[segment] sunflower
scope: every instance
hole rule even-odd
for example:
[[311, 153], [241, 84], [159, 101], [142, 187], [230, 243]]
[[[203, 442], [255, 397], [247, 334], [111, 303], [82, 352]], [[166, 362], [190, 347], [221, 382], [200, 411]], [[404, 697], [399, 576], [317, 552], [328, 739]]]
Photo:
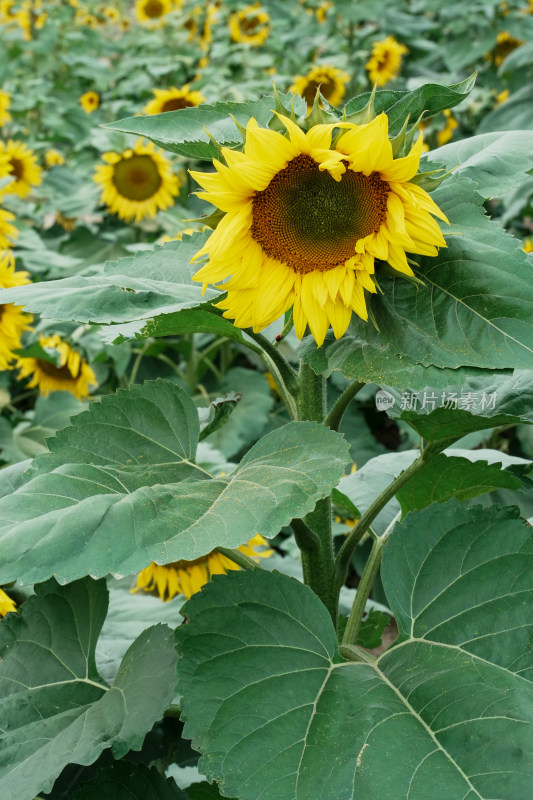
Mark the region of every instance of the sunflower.
[[291, 92], [301, 95], [306, 100], [307, 104], [308, 110], [312, 109], [316, 94], [319, 89], [323, 97], [333, 106], [338, 106], [344, 97], [346, 84], [350, 80], [350, 76], [344, 71], [336, 67], [328, 65], [316, 65], [304, 76], [296, 76], [293, 84], [290, 88]]
[[187, 83], [181, 89], [174, 87], [167, 90], [153, 89], [155, 99], [151, 100], [144, 108], [145, 114], [157, 114], [196, 106], [205, 101], [205, 97], [198, 91], [190, 91], [190, 87]]
[[[287, 117], [279, 115], [290, 137], [259, 127], [253, 118], [247, 125], [244, 153], [222, 148], [227, 166], [215, 160], [216, 173], [190, 173], [206, 191], [197, 194], [226, 213], [193, 261], [208, 255], [209, 261], [197, 271], [193, 279], [207, 283], [225, 281], [221, 288], [228, 294], [219, 305], [238, 327], [251, 327], [257, 332], [272, 323], [292, 306], [296, 334], [301, 339], [307, 326], [320, 346], [330, 324], [337, 339], [346, 331], [352, 312], [367, 320], [365, 291], [376, 292], [373, 276], [375, 258], [388, 262], [396, 271], [413, 276], [405, 252], [434, 256], [446, 242], [432, 214], [448, 221], [426, 192], [410, 181], [417, 172], [422, 146], [421, 134], [408, 155], [394, 160], [388, 133], [388, 117], [382, 113], [368, 124], [338, 123], [315, 126], [305, 133]], [[332, 146], [332, 129], [342, 128]]]
[[230, 16], [229, 23], [230, 34], [233, 41], [255, 47], [262, 46], [270, 34], [270, 18], [269, 14], [262, 10], [260, 4], [256, 4], [247, 6], [243, 9], [235, 12]]
[[88, 91], [79, 97], [79, 102], [84, 111], [88, 114], [90, 114], [99, 107], [100, 101], [99, 94], [94, 91]]
[[327, 14], [330, 9], [333, 8], [333, 2], [330, 0], [323, 0], [317, 8], [315, 13], [316, 15], [317, 21], [321, 24], [325, 23]]
[[4, 617], [4, 616], [10, 612], [17, 612], [16, 603], [8, 596], [4, 590], [0, 588], [0, 618]]
[[48, 149], [45, 154], [45, 163], [47, 167], [51, 167], [65, 164], [65, 159], [63, 155], [58, 151], [54, 149]]
[[64, 230], [68, 232], [72, 232], [76, 228], [77, 218], [75, 217], [68, 217], [64, 215], [59, 211], [56, 211], [55, 223], [61, 226]]
[[0, 208], [0, 250], [7, 250], [18, 236], [18, 230], [12, 223], [15, 219], [15, 215], [10, 212]]
[[500, 66], [510, 53], [524, 44], [524, 40], [519, 39], [513, 36], [507, 31], [500, 31], [497, 36], [495, 50], [486, 55], [496, 66]]
[[453, 136], [453, 132], [458, 128], [459, 123], [453, 115], [450, 109], [445, 109], [443, 112], [446, 120], [444, 128], [437, 132], [436, 136], [438, 147], [442, 146], [451, 140]]
[[6, 91], [0, 90], [0, 127], [12, 120], [11, 114], [8, 112], [11, 102], [11, 98], [10, 93]]
[[397, 77], [400, 71], [403, 55], [408, 54], [408, 48], [404, 45], [400, 43], [392, 36], [389, 36], [383, 40], [378, 41], [373, 44], [371, 56], [366, 65], [371, 83], [380, 86], [384, 85]]
[[102, 9], [102, 13], [108, 22], [114, 23], [118, 23], [120, 20], [120, 12], [117, 8], [110, 6], [106, 6]]
[[171, 170], [171, 165], [161, 151], [156, 149], [153, 143], [143, 144], [139, 141], [133, 149], [122, 153], [110, 152], [104, 154], [103, 159], [107, 164], [97, 166], [94, 181], [102, 186], [101, 201], [107, 205], [111, 211], [127, 222], [132, 221], [138, 222], [147, 217], [154, 217], [159, 210], [163, 210], [173, 205], [173, 197], [179, 193], [180, 182]]
[[[16, 357], [13, 351], [21, 347], [21, 337], [23, 332], [28, 329], [33, 317], [23, 312], [21, 307], [10, 304], [0, 304], [0, 370], [8, 369], [11, 363]], [[14, 258], [11, 253], [8, 251], [0, 254], [0, 288], [8, 288], [28, 284], [30, 280], [27, 272], [21, 271], [15, 272]]]
[[31, 377], [27, 388], [38, 388], [40, 394], [45, 396], [54, 391], [68, 391], [81, 400], [88, 396], [90, 392], [90, 386], [96, 386], [97, 382], [94, 372], [81, 355], [57, 334], [49, 336], [39, 334], [39, 344], [55, 362], [37, 358], [29, 357], [18, 358], [16, 367], [20, 369], [19, 379]]
[[523, 244], [523, 250], [528, 254], [533, 252], [533, 239], [526, 239], [524, 243]]
[[[174, 596], [182, 594], [188, 599], [197, 592], [209, 581], [211, 576], [217, 574], [225, 574], [231, 570], [240, 570], [239, 566], [225, 556], [215, 551], [211, 551], [206, 556], [190, 561], [183, 560], [166, 565], [151, 564], [138, 575], [136, 585], [131, 592], [142, 590], [149, 592], [156, 591], [161, 600], [166, 601], [171, 600]], [[239, 550], [253, 559], [270, 557], [274, 550], [267, 549], [268, 543], [259, 533], [245, 545], [239, 546]]]
[[36, 157], [33, 152], [21, 142], [9, 139], [7, 143], [0, 141], [0, 160], [2, 160], [2, 156], [7, 156], [9, 175], [15, 178], [7, 187], [6, 191], [17, 195], [22, 198], [26, 197], [30, 192], [32, 187], [36, 187], [40, 185], [42, 181], [42, 172], [41, 168], [37, 163]]
[[154, 25], [158, 25], [162, 23], [164, 18], [172, 9], [172, 4], [171, 0], [136, 0], [135, 7], [135, 14], [138, 21], [143, 24]]

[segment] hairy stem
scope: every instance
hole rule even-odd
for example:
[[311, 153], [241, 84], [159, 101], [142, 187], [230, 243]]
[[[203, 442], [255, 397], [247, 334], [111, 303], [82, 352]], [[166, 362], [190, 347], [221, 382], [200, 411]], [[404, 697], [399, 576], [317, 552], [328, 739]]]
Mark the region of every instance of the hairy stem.
[[338, 431], [344, 415], [351, 401], [364, 386], [365, 384], [361, 382], [354, 382], [348, 386], [339, 397], [326, 418], [325, 423], [329, 428], [335, 431]]

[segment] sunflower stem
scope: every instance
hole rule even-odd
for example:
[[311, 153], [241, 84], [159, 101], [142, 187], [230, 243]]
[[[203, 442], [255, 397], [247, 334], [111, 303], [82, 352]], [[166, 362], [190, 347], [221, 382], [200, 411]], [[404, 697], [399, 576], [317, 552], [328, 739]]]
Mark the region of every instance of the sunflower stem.
[[227, 548], [219, 546], [215, 548], [215, 551], [229, 559], [243, 569], [252, 570], [259, 569], [263, 569], [263, 567], [253, 559], [248, 556], [237, 549]]
[[282, 398], [289, 413], [290, 419], [299, 419], [298, 412], [297, 397], [299, 392], [298, 375], [273, 344], [265, 337], [259, 333], [255, 333], [249, 328], [245, 332], [260, 345], [262, 351], [261, 355], [268, 369], [273, 376], [279, 389]]
[[[338, 604], [335, 594], [335, 563], [333, 545], [331, 496], [318, 501], [313, 511], [304, 518], [304, 523], [316, 536], [316, 545], [311, 549], [302, 550], [301, 544], [296, 537], [296, 541], [301, 550], [305, 581], [322, 601], [328, 610], [336, 627]], [[298, 419], [313, 421], [323, 424], [326, 414], [326, 382], [324, 377], [315, 373], [307, 364], [301, 362], [298, 404]]]
[[338, 431], [344, 415], [351, 401], [365, 385], [363, 382], [354, 382], [347, 387], [339, 397], [326, 418], [325, 423], [329, 428], [335, 431]]

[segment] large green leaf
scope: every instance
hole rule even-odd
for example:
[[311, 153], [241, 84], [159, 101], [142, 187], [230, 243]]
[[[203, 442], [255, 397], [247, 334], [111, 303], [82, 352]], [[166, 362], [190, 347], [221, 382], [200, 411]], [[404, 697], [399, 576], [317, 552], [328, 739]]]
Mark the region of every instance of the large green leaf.
[[97, 578], [108, 573], [132, 574], [154, 561], [161, 563], [201, 557], [217, 546], [237, 547], [258, 533], [272, 537], [294, 517], [304, 516], [336, 485], [349, 458], [345, 438], [315, 423], [292, 422], [265, 435], [245, 456], [229, 477], [215, 478], [194, 463], [199, 427], [197, 411], [190, 397], [172, 382], [158, 380], [107, 396], [73, 419], [72, 427], [62, 430], [49, 444], [52, 453], [38, 457], [26, 483], [0, 501], [0, 536], [2, 555], [0, 581], [37, 582], [54, 575], [64, 582], [89, 574]]
[[383, 278], [377, 273], [384, 296], [373, 296], [371, 306], [380, 332], [357, 318], [353, 318], [351, 331], [373, 346], [386, 347], [392, 352], [405, 355], [411, 360], [426, 366], [449, 367], [472, 366], [489, 369], [520, 367], [531, 369], [533, 365], [533, 287], [530, 264], [518, 241], [484, 216], [481, 197], [476, 193], [470, 180], [451, 177], [433, 193], [433, 198], [450, 219], [451, 227], [445, 229], [448, 247], [440, 250], [437, 257], [422, 257], [417, 275], [425, 285], [415, 285], [401, 277]]
[[500, 488], [519, 489], [522, 485], [520, 478], [509, 471], [502, 469], [501, 465], [480, 460], [473, 462], [465, 458], [450, 455], [438, 454], [398, 492], [397, 497], [404, 513], [412, 510], [424, 508], [434, 502], [441, 503], [452, 497], [463, 501]]
[[135, 763], [124, 761], [119, 761], [112, 766], [98, 771], [94, 777], [73, 794], [73, 800], [121, 800], [188, 800], [188, 796], [177, 786], [174, 780], [170, 778], [166, 779], [154, 767], [150, 769], [142, 763]]
[[335, 632], [325, 609], [309, 588], [281, 574], [243, 573], [217, 578], [183, 608], [190, 623], [176, 631], [180, 654], [178, 670], [186, 732], [202, 755], [199, 766], [210, 780], [217, 779], [223, 793], [245, 800], [303, 800], [319, 797], [337, 800], [364, 797], [368, 800], [466, 800], [515, 800], [527, 797], [533, 780], [533, 694], [530, 641], [533, 631], [533, 615], [529, 601], [533, 587], [533, 541], [530, 527], [511, 509], [464, 508], [452, 501], [409, 515], [393, 532], [384, 554], [383, 581], [401, 632], [399, 642], [380, 657], [363, 662], [344, 661], [338, 650]]
[[488, 133], [496, 131], [523, 129], [529, 130], [533, 129], [533, 88], [528, 81], [517, 90], [513, 92], [506, 102], [502, 104], [486, 115], [482, 120], [478, 129], [478, 133]]
[[[231, 148], [243, 143], [238, 129], [230, 114], [236, 119], [239, 124], [245, 126], [250, 118], [254, 117], [259, 125], [266, 126], [272, 117], [276, 102], [274, 96], [264, 96], [261, 100], [249, 102], [220, 102], [213, 105], [203, 104], [199, 106], [153, 115], [132, 117], [108, 124], [107, 128], [143, 136], [169, 151], [192, 158], [207, 160], [218, 157], [219, 153], [216, 146], [211, 140], [209, 134], [220, 144]], [[280, 94], [280, 99], [289, 109], [292, 98], [298, 114], [305, 112], [305, 102], [293, 95]]]
[[[412, 91], [403, 91], [381, 90], [376, 92], [374, 102], [376, 112], [386, 111], [389, 121], [389, 132], [394, 133], [399, 131], [408, 115], [413, 122], [417, 120], [424, 111], [426, 116], [431, 116], [445, 109], [453, 107], [464, 100], [473, 88], [476, 76], [474, 75], [459, 83], [449, 86], [445, 86], [437, 84], [425, 84]], [[348, 115], [364, 108], [370, 99], [371, 93], [367, 92], [362, 94], [348, 102], [346, 106], [346, 114]]]
[[171, 630], [165, 625], [156, 625], [146, 630], [128, 649], [111, 688], [100, 678], [95, 666], [95, 647], [107, 610], [107, 592], [104, 581], [96, 582], [88, 578], [61, 588], [54, 580], [37, 587], [37, 594], [26, 601], [18, 614], [9, 614], [0, 624], [0, 706], [2, 738], [0, 753], [0, 778], [4, 800], [26, 800], [51, 789], [53, 782], [68, 763], [91, 765], [104, 749], [111, 747], [115, 757], [120, 758], [131, 749], [140, 750], [146, 734], [171, 702], [173, 696], [175, 661]]
[[445, 166], [447, 170], [454, 170], [455, 174], [470, 178], [476, 185], [477, 192], [484, 198], [501, 197], [506, 190], [523, 182], [533, 167], [533, 131], [511, 130], [511, 131], [488, 133], [449, 143], [440, 148], [431, 154], [431, 159]]
[[220, 296], [217, 290], [209, 288], [202, 295], [202, 285], [193, 281], [192, 276], [197, 268], [190, 264], [190, 260], [206, 239], [205, 234], [196, 234], [179, 242], [171, 242], [154, 251], [144, 252], [107, 264], [104, 272], [90, 277], [77, 276], [55, 281], [42, 282], [0, 291], [0, 303], [13, 302], [24, 306], [28, 310], [56, 320], [69, 320], [104, 324], [150, 319], [160, 314], [167, 314], [201, 305]]

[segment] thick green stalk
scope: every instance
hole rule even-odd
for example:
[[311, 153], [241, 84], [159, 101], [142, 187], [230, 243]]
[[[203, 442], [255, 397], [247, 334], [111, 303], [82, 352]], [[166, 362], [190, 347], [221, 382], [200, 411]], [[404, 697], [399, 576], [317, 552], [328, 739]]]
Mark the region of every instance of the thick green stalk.
[[[304, 580], [320, 598], [330, 613], [335, 625], [337, 618], [337, 603], [334, 590], [335, 564], [331, 523], [332, 514], [331, 507], [331, 497], [319, 500], [313, 512], [305, 516], [305, 525], [316, 535], [316, 546], [303, 548], [296, 537], [297, 544], [301, 548], [304, 567]], [[324, 376], [316, 375], [308, 365], [301, 363], [299, 384], [298, 407], [298, 419], [313, 421], [323, 424], [326, 414], [326, 388]]]
[[219, 546], [215, 548], [215, 551], [226, 557], [243, 569], [253, 570], [258, 569], [263, 569], [261, 565], [238, 549], [227, 548]]

